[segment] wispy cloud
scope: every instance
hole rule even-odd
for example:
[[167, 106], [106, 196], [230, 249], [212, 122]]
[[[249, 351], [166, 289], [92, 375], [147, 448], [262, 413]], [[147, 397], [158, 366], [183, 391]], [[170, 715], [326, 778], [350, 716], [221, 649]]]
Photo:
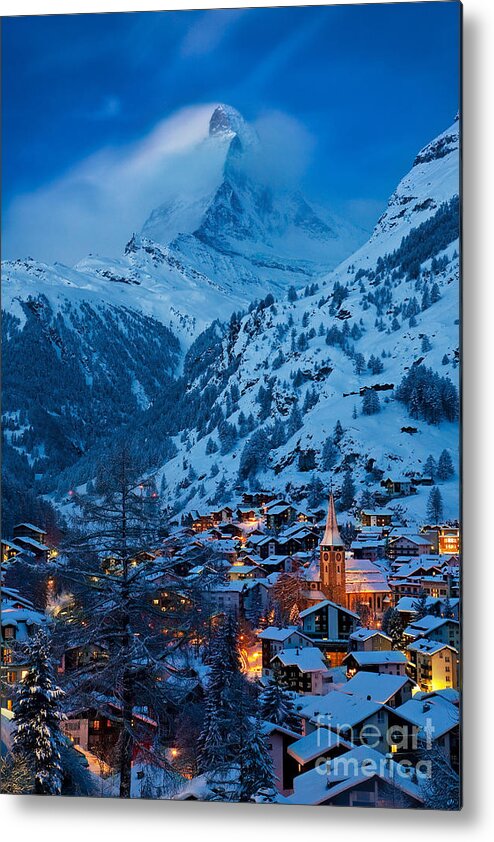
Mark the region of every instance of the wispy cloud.
[[197, 147], [207, 135], [209, 119], [215, 104], [183, 108], [161, 122], [144, 138], [137, 143], [120, 149], [107, 148], [84, 160], [50, 185], [15, 198], [4, 215], [3, 251], [5, 257], [20, 257], [29, 255], [49, 262], [57, 260], [71, 264], [91, 252], [109, 255], [120, 254], [126, 241], [132, 232], [140, 229], [150, 211], [173, 192], [177, 192], [184, 183], [204, 178], [204, 160], [197, 154]]

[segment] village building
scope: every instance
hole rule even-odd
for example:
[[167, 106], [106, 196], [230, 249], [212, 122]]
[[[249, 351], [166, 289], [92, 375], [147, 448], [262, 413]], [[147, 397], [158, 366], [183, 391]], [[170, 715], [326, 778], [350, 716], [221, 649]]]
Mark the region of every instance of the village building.
[[388, 509], [379, 509], [377, 510], [362, 510], [360, 514], [360, 519], [363, 527], [390, 527], [395, 513]]
[[407, 650], [415, 679], [421, 690], [428, 692], [446, 689], [454, 689], [458, 688], [459, 678], [458, 674], [459, 668], [458, 653], [456, 649], [449, 645], [441, 642], [424, 638], [420, 638], [407, 646]]
[[411, 478], [407, 477], [395, 477], [389, 476], [382, 479], [380, 484], [389, 498], [408, 496], [412, 494], [416, 491]]
[[284, 685], [294, 692], [301, 695], [323, 695], [328, 692], [333, 680], [325, 661], [324, 655], [320, 649], [315, 647], [311, 647], [283, 649], [274, 656], [271, 662], [271, 668], [279, 670], [281, 680]]
[[398, 535], [389, 539], [386, 552], [387, 557], [393, 560], [400, 556], [411, 558], [429, 554], [434, 551], [434, 545], [432, 545], [426, 535], [410, 535], [405, 534]]
[[26, 675], [28, 666], [22, 658], [17, 645], [29, 640], [38, 629], [47, 627], [47, 619], [44, 613], [36, 610], [31, 602], [23, 598], [19, 601], [15, 593], [13, 599], [6, 595], [2, 587], [1, 616], [1, 636], [0, 640], [1, 666], [0, 674], [1, 682], [1, 707], [12, 710], [17, 685]]
[[410, 775], [403, 775], [402, 768], [396, 761], [387, 758], [369, 746], [359, 746], [332, 759], [321, 765], [296, 777], [294, 781], [294, 793], [285, 799], [284, 803], [294, 804], [378, 808], [391, 808], [396, 806], [412, 808], [422, 808], [424, 799], [420, 788]]
[[392, 639], [382, 631], [375, 629], [359, 628], [351, 633], [349, 639], [349, 651], [390, 651], [392, 648]]
[[346, 584], [347, 602], [349, 609], [361, 615], [364, 610], [369, 623], [375, 625], [381, 620], [385, 610], [390, 606], [392, 597], [387, 578], [379, 567], [369, 560], [364, 559], [346, 558]]
[[278, 500], [270, 503], [266, 507], [265, 515], [267, 529], [273, 531], [279, 531], [285, 526], [293, 522], [297, 513], [295, 508], [287, 502]]
[[407, 675], [407, 670], [409, 663], [406, 657], [402, 652], [396, 650], [382, 651], [355, 651], [347, 654], [342, 663], [346, 666], [347, 672], [347, 676], [349, 679], [356, 673], [361, 670], [365, 672], [403, 676]]
[[358, 625], [359, 619], [356, 614], [340, 605], [326, 599], [311, 606], [300, 612], [299, 617], [302, 622], [304, 634], [311, 638], [315, 643], [325, 654], [327, 663], [332, 667], [339, 666], [342, 662], [347, 652], [349, 637]]
[[404, 629], [404, 636], [407, 642], [412, 642], [420, 638], [437, 641], [441, 643], [447, 644], [458, 650], [460, 646], [460, 625], [459, 621], [449, 618], [438, 617], [431, 615], [426, 615], [420, 619], [415, 620], [408, 626]]
[[[320, 758], [329, 759], [339, 756], [352, 748], [352, 743], [346, 740], [342, 736], [327, 728], [319, 728], [292, 742], [287, 749], [287, 753], [296, 763], [296, 776], [315, 768]], [[293, 777], [290, 787], [293, 791]]]
[[262, 651], [262, 673], [263, 677], [269, 678], [273, 672], [272, 662], [275, 655], [284, 650], [314, 646], [314, 642], [306, 635], [302, 631], [298, 626], [290, 626], [283, 628], [271, 626], [258, 633], [258, 637], [261, 641]]
[[[459, 772], [460, 760], [460, 723], [459, 694], [454, 695], [455, 691], [446, 691], [428, 693], [420, 692], [414, 695], [412, 699], [405, 702], [396, 710], [398, 714], [417, 727], [417, 738], [414, 743], [420, 747], [420, 742], [436, 746], [445, 757], [455, 772]], [[411, 759], [420, 759], [420, 749]]]

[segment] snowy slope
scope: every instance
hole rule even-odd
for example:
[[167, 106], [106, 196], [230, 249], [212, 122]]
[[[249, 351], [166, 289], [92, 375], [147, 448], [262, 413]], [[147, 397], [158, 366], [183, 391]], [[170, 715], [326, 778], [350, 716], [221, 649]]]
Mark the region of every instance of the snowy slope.
[[[345, 467], [352, 467], [358, 495], [366, 488], [378, 492], [380, 483], [369, 472], [370, 463], [385, 475], [419, 475], [430, 453], [437, 459], [444, 447], [450, 451], [456, 467], [456, 476], [441, 486], [446, 518], [458, 518], [458, 422], [443, 421], [435, 426], [412, 418], [404, 404], [395, 400], [392, 386], [397, 386], [410, 367], [420, 362], [458, 384], [459, 292], [458, 227], [453, 217], [453, 234], [445, 247], [437, 248], [421, 265], [418, 278], [393, 278], [390, 271], [375, 282], [377, 260], [394, 251], [411, 230], [434, 218], [443, 203], [458, 195], [458, 122], [420, 151], [411, 170], [399, 184], [369, 241], [322, 281], [316, 294], [290, 302], [281, 298], [272, 306], [244, 317], [233, 350], [224, 343], [223, 360], [210, 370], [210, 383], [216, 379], [221, 388], [216, 405], [225, 407], [233, 385], [241, 394], [228, 422], [238, 427], [240, 416], [254, 415], [256, 425], [265, 430], [280, 420], [287, 430], [294, 400], [302, 409], [307, 393], [315, 389], [318, 402], [305, 412], [302, 426], [280, 446], [272, 450], [251, 481], [304, 499], [312, 473], [299, 470], [299, 452], [314, 450], [316, 470], [322, 470], [322, 446], [339, 418], [345, 431], [333, 472], [336, 487], [340, 486]], [[238, 438], [228, 454], [207, 453], [209, 439], [219, 442], [217, 432], [201, 437], [190, 435], [186, 445], [177, 438], [178, 456], [163, 468], [169, 483], [170, 500], [185, 508], [201, 507], [204, 501], [216, 497], [219, 482], [233, 497], [239, 489], [238, 471], [248, 436]], [[361, 337], [351, 341], [353, 355], [326, 343], [326, 330], [336, 325], [340, 328], [357, 325]], [[400, 500], [412, 521], [424, 520], [429, 489], [423, 487], [416, 496]], [[381, 412], [363, 416], [360, 389], [377, 385], [385, 387], [380, 393]], [[356, 374], [354, 354], [361, 352], [367, 361], [372, 354], [381, 359], [385, 370], [376, 376], [368, 371]], [[260, 420], [259, 386], [272, 392], [267, 419]], [[420, 309], [424, 285], [430, 290], [437, 283], [439, 299]], [[392, 299], [379, 308], [367, 296], [386, 287]], [[335, 283], [348, 286], [348, 296], [336, 309], [332, 295]], [[224, 387], [220, 372], [235, 358], [237, 368]], [[184, 479], [191, 466], [201, 482], [190, 489]], [[418, 298], [419, 311], [411, 321], [405, 315], [412, 299]], [[300, 369], [304, 383], [295, 387], [292, 377]], [[298, 347], [301, 332], [307, 337], [307, 349]], [[423, 337], [427, 336], [430, 350], [423, 351]], [[221, 472], [214, 477], [213, 464], [218, 463]], [[413, 435], [401, 429], [415, 427]]]

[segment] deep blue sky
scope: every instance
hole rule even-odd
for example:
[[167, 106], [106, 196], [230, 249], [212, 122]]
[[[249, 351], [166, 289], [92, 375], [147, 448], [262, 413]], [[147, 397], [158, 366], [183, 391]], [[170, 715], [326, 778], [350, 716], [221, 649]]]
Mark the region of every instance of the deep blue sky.
[[359, 220], [371, 224], [420, 147], [451, 123], [458, 108], [459, 4], [455, 2], [416, 3], [282, 9], [82, 15], [12, 18], [3, 20], [3, 206], [6, 213], [17, 196], [40, 189], [102, 147], [125, 145], [148, 134], [157, 122], [184, 105], [223, 101], [236, 107], [249, 120], [273, 108], [297, 119], [317, 139], [305, 178], [308, 191], [354, 213]]

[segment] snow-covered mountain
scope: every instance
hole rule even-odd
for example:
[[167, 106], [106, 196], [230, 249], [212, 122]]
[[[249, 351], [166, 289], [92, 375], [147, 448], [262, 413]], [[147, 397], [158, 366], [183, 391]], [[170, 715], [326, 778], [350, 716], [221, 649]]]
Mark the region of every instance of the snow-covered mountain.
[[[380, 493], [381, 477], [420, 476], [430, 453], [436, 460], [445, 447], [451, 453], [457, 475], [442, 486], [446, 518], [458, 518], [458, 411], [457, 394], [459, 347], [459, 194], [458, 121], [419, 152], [411, 169], [398, 186], [368, 242], [321, 281], [317, 290], [301, 289], [296, 300], [279, 297], [274, 304], [262, 305], [230, 327], [220, 341], [215, 334], [209, 359], [188, 385], [188, 394], [200, 394], [206, 384], [215, 396], [196, 428], [176, 437], [177, 454], [156, 476], [166, 473], [169, 497], [178, 509], [201, 508], [206, 501], [234, 498], [241, 487], [258, 484], [304, 500], [310, 494], [313, 472], [332, 473], [336, 488], [340, 487], [347, 468], [351, 468], [358, 498], [363, 490]], [[400, 500], [412, 523], [426, 517], [427, 486], [413, 496]], [[398, 388], [406, 376], [420, 378], [412, 398], [407, 398], [407, 385]], [[327, 444], [339, 419], [344, 432], [333, 448]], [[371, 391], [378, 396], [379, 412], [367, 396]]]
[[[96, 396], [98, 416], [116, 407], [116, 428], [127, 425], [158, 481], [166, 474], [169, 502], [179, 511], [236, 494], [242, 486], [259, 483], [307, 500], [313, 473], [332, 471], [337, 490], [348, 467], [352, 470], [358, 496], [363, 489], [377, 492], [381, 476], [420, 474], [427, 457], [448, 449], [458, 465], [457, 397], [459, 329], [458, 195], [459, 191], [458, 121], [419, 152], [411, 169], [398, 186], [369, 240], [348, 256], [349, 230], [315, 209], [298, 193], [271, 188], [255, 177], [259, 140], [236, 111], [223, 107], [215, 109], [201, 154], [215, 158], [202, 181], [151, 213], [140, 234], [132, 235], [121, 258], [110, 260], [91, 255], [75, 267], [46, 266], [31, 260], [9, 262], [3, 265], [4, 306], [11, 315], [3, 325], [14, 366], [8, 404], [8, 444], [40, 472], [54, 473], [45, 430], [47, 416], [54, 433], [75, 438], [81, 451], [59, 482], [58, 491], [88, 479], [112, 427], [98, 426], [99, 445], [86, 433]], [[458, 489], [456, 477], [443, 488], [446, 518], [458, 516]], [[424, 519], [426, 489], [402, 501], [412, 519]], [[62, 384], [70, 385], [71, 406], [56, 406]], [[344, 433], [330, 446], [337, 419]], [[46, 370], [54, 360], [58, 390]], [[42, 343], [37, 372], [34, 340]], [[32, 410], [37, 400], [44, 413], [41, 421]], [[379, 396], [379, 412], [365, 393]], [[408, 373], [421, 381], [400, 385]], [[262, 299], [246, 313], [246, 303]], [[340, 256], [345, 258], [336, 268], [328, 270]], [[290, 285], [299, 291], [287, 297]]]
[[321, 276], [365, 239], [365, 231], [333, 217], [326, 211], [316, 211], [300, 192], [271, 187], [261, 171], [262, 146], [255, 132], [235, 109], [220, 104], [211, 113], [208, 135], [196, 149], [197, 165], [179, 181], [180, 189], [174, 196], [167, 191], [167, 201], [152, 211], [140, 233], [132, 235], [121, 256], [113, 258], [90, 255], [71, 268], [56, 263], [53, 267], [31, 261], [26, 273], [26, 261], [8, 261], [3, 266], [4, 307], [9, 310], [29, 296], [45, 295], [55, 310], [63, 299], [100, 301], [105, 305], [134, 308], [156, 318], [175, 332], [185, 349], [215, 317], [227, 318], [233, 309], [245, 309], [251, 301], [271, 290], [279, 294], [292, 284], [299, 285]]

